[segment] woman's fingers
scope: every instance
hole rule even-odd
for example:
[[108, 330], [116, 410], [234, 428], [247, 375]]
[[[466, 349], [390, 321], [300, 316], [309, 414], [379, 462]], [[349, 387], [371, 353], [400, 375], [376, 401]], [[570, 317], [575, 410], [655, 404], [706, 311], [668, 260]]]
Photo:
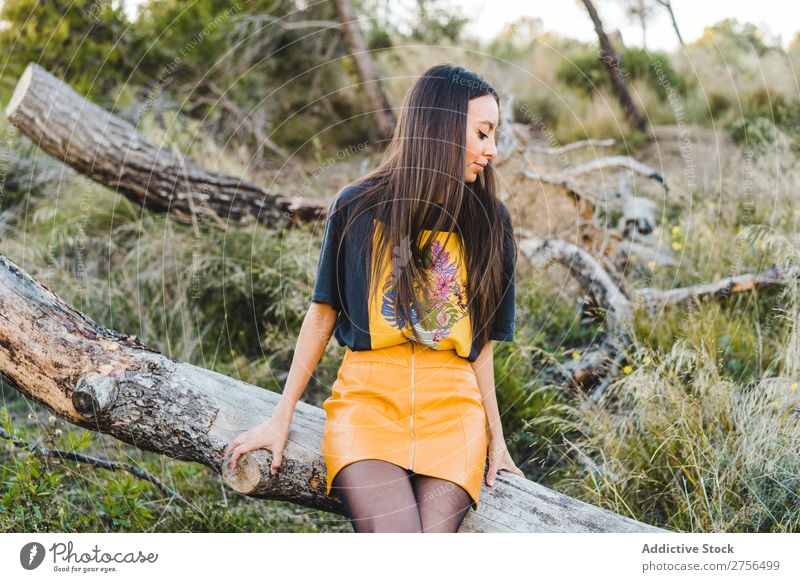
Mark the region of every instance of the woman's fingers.
[[514, 464], [506, 464], [499, 467], [497, 471], [506, 471], [520, 476], [525, 478], [525, 474]]
[[283, 454], [283, 447], [279, 447], [275, 446], [273, 452], [273, 458], [271, 466], [271, 474], [275, 475], [281, 466]]
[[225, 455], [229, 454], [229, 453], [243, 442], [243, 436], [247, 433], [242, 433], [235, 438], [225, 449]]
[[489, 467], [489, 469], [487, 473], [486, 480], [487, 485], [492, 486], [496, 477], [497, 471], [495, 462], [491, 461]]
[[236, 470], [237, 461], [240, 456], [246, 452], [244, 445], [239, 445], [232, 450], [231, 463], [232, 470]]
[[232, 469], [236, 469], [238, 459], [244, 454], [254, 449], [250, 441], [246, 441], [238, 444], [232, 449], [231, 465]]
[[520, 476], [525, 478], [525, 474], [515, 465], [510, 463], [498, 463], [490, 462], [490, 466], [486, 478], [487, 485], [492, 486], [499, 471], [506, 471]]
[[236, 470], [238, 460], [242, 455], [255, 449], [264, 448], [272, 451], [273, 456], [270, 468], [270, 473], [274, 476], [281, 467], [285, 443], [275, 435], [268, 436], [257, 430], [254, 429], [241, 435], [235, 439], [230, 444], [226, 450], [226, 454], [230, 453], [231, 457], [231, 469]]

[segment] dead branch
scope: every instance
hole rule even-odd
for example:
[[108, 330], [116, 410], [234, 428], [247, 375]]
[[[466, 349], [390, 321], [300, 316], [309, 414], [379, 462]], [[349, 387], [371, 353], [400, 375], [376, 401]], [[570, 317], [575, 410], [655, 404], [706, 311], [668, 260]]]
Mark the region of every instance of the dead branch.
[[612, 146], [616, 143], [614, 139], [609, 139], [600, 140], [590, 139], [582, 140], [555, 147], [535, 146], [531, 146], [526, 149], [530, 152], [533, 153], [549, 155], [559, 155], [578, 149], [585, 147], [608, 147]]

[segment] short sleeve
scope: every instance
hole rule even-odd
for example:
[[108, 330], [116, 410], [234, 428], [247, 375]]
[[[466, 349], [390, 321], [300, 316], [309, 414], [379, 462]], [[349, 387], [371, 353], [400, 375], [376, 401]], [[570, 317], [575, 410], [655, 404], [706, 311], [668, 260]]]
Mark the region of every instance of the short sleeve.
[[503, 219], [505, 223], [505, 233], [503, 253], [503, 272], [504, 290], [497, 309], [489, 339], [499, 341], [513, 341], [515, 332], [515, 285], [517, 256], [512, 225], [508, 209], [502, 204], [503, 214]]
[[318, 303], [328, 303], [337, 311], [342, 310], [342, 298], [345, 281], [342, 277], [343, 270], [340, 266], [344, 264], [345, 253], [341, 212], [337, 212], [339, 199], [337, 198], [329, 210], [326, 221], [320, 255], [317, 268], [316, 281], [311, 300]]

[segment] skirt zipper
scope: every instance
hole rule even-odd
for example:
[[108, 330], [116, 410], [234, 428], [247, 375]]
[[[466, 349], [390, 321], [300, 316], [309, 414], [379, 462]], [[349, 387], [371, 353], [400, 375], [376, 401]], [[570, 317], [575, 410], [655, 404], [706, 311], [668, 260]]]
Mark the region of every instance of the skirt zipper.
[[413, 422], [414, 400], [414, 378], [415, 374], [414, 351], [414, 345], [412, 340], [411, 347], [411, 408], [410, 423], [411, 443], [411, 447], [408, 470], [411, 470], [413, 465], [414, 443]]

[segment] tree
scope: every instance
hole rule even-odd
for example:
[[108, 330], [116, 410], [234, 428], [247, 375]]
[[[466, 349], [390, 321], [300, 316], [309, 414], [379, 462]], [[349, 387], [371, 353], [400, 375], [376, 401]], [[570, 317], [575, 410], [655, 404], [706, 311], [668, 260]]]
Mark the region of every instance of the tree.
[[687, 47], [680, 32], [674, 12], [671, 4], [671, 0], [654, 0], [657, 4], [663, 7], [667, 10], [670, 17], [673, 28], [680, 43], [683, 48]]
[[337, 18], [340, 23], [346, 47], [354, 62], [377, 123], [377, 139], [390, 139], [394, 131], [396, 120], [388, 100], [382, 88], [373, 59], [367, 47], [352, 11], [349, 0], [335, 0]]
[[591, 0], [582, 0], [593, 22], [599, 40], [600, 48], [598, 55], [605, 65], [609, 75], [614, 93], [621, 105], [628, 121], [634, 128], [640, 131], [645, 131], [645, 120], [636, 107], [630, 94], [627, 83], [620, 66], [620, 56], [615, 53], [594, 5]]
[[642, 46], [646, 51], [647, 47], [646, 43], [647, 23], [652, 16], [655, 8], [645, 0], [620, 0], [628, 18], [638, 22], [640, 26], [642, 34]]
[[98, 2], [94, 0], [51, 0], [45, 4], [37, 0], [6, 0], [0, 4], [0, 52], [5, 53], [3, 74], [12, 77], [21, 75], [28, 63], [34, 61], [63, 78], [81, 93], [93, 98], [105, 97], [118, 83], [126, 80], [134, 67], [128, 60], [130, 38], [123, 33], [130, 27], [120, 2]]

